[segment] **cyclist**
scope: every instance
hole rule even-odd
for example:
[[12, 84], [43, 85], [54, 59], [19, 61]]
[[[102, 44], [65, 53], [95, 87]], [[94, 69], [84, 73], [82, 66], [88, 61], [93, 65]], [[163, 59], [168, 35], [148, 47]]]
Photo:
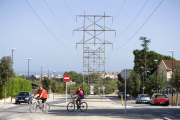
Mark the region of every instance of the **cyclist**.
[[77, 91], [71, 96], [71, 97], [77, 94], [77, 98], [76, 103], [78, 110], [79, 108], [79, 106], [78, 101], [80, 104], [80, 99], [83, 99], [84, 98], [84, 94], [81, 87], [78, 87]]
[[[45, 103], [47, 99], [48, 96], [46, 90], [41, 87], [43, 86], [39, 86], [39, 89], [34, 96], [38, 94], [40, 95], [36, 98], [39, 99], [43, 100], [42, 101], [43, 106], [43, 110], [45, 110]], [[38, 102], [39, 104], [39, 101]]]

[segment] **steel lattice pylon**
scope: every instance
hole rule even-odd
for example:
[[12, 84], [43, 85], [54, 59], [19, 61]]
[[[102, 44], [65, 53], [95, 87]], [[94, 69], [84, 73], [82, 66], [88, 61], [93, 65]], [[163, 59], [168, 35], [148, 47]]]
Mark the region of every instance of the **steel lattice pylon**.
[[[105, 26], [105, 18], [108, 17], [112, 17], [112, 21], [114, 17], [110, 16], [105, 16], [105, 12], [103, 17], [103, 15], [85, 15], [85, 12], [84, 15], [77, 15], [76, 18], [77, 21], [77, 17], [84, 17], [84, 22], [83, 27], [73, 30], [74, 31], [83, 31], [83, 40], [75, 44], [83, 44], [83, 83], [84, 81], [84, 75], [88, 75], [92, 73], [104, 73], [105, 71], [105, 44], [113, 44], [105, 40], [105, 31], [115, 31]], [[92, 22], [93, 23], [89, 25], [87, 27], [85, 23], [87, 19], [88, 20], [88, 22]], [[104, 17], [104, 25], [99, 25], [98, 23], [103, 20]], [[104, 39], [100, 39], [99, 36], [103, 34], [101, 33], [104, 33]], [[85, 36], [91, 36], [87, 38], [89, 39], [85, 39]], [[89, 85], [89, 81], [88, 79], [88, 83]]]

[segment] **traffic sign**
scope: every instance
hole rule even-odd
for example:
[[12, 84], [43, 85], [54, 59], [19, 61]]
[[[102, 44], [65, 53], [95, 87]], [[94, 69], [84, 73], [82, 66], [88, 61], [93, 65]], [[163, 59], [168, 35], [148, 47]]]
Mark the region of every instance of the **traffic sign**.
[[66, 83], [67, 82], [70, 80], [70, 76], [68, 75], [64, 75], [63, 79]]
[[141, 88], [144, 90], [147, 88], [144, 86]]
[[[129, 78], [131, 74], [129, 70], [127, 69], [123, 69], [121, 72], [121, 76], [124, 80], [125, 78], [128, 79]], [[125, 75], [125, 73], [126, 73], [126, 74]]]
[[103, 85], [102, 87], [103, 91], [105, 88]]

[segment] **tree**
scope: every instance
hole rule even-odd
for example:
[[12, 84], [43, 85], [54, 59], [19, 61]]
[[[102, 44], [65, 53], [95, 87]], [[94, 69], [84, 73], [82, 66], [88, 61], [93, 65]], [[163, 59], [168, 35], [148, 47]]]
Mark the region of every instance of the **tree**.
[[40, 86], [37, 84], [32, 82], [31, 85], [32, 85], [32, 89], [36, 89]]
[[43, 87], [45, 90], [49, 90], [51, 85], [51, 81], [48, 77], [44, 77], [44, 81], [43, 79], [42, 82]]
[[[134, 85], [133, 76], [131, 72], [131, 76], [127, 79], [126, 78], [126, 92], [130, 94], [132, 94], [132, 93], [134, 90]], [[122, 78], [120, 73], [119, 75], [118, 73], [118, 78], [119, 82], [117, 82], [118, 86], [118, 90], [122, 92], [124, 92], [125, 90], [125, 79]], [[132, 71], [134, 70], [129, 70], [134, 73], [136, 73]]]
[[5, 56], [3, 57], [2, 58], [0, 64], [0, 79], [1, 77], [0, 81], [0, 85], [5, 86], [5, 100], [6, 98], [6, 85], [8, 85], [10, 83], [11, 79], [10, 79], [14, 74], [14, 72], [11, 66], [13, 64], [12, 60], [10, 56]]
[[54, 81], [52, 81], [51, 84], [51, 89], [54, 94], [57, 90], [58, 88], [58, 82]]
[[112, 80], [112, 78], [108, 77], [106, 77], [105, 80], [108, 81]]
[[176, 98], [177, 101], [176, 102], [178, 107], [179, 94], [180, 86], [180, 64], [178, 64], [174, 67], [173, 72], [173, 78], [172, 76], [170, 77], [174, 79], [170, 79], [170, 85], [174, 86], [172, 87], [174, 88], [178, 91], [177, 94], [177, 100]]
[[35, 81], [37, 78], [33, 75], [32, 74], [30, 79], [33, 81]]
[[93, 73], [89, 75], [89, 76], [88, 75], [86, 79], [88, 79], [88, 76], [89, 78], [89, 82], [92, 84], [97, 84], [97, 82], [100, 86], [103, 85], [103, 79], [100, 75], [96, 73]]
[[[171, 59], [176, 60], [172, 58], [172, 57], [164, 55], [159, 54], [153, 51], [149, 51], [145, 54], [147, 54], [147, 61], [146, 63], [147, 67], [147, 71], [151, 72], [150, 73], [151, 76], [157, 69], [157, 62], [153, 61], [155, 60], [159, 60], [157, 61], [159, 62], [163, 60], [173, 60]], [[133, 51], [134, 57], [134, 66], [135, 64], [134, 68], [133, 68], [136, 73], [141, 74], [142, 72], [142, 70], [145, 71], [141, 68], [142, 65], [144, 69], [143, 56], [142, 58], [143, 54], [142, 56], [143, 52], [141, 50], [137, 50], [137, 49]]]
[[64, 72], [64, 75], [69, 75], [70, 76], [70, 80], [73, 82], [76, 82], [78, 85], [78, 83], [82, 83], [83, 81], [83, 77], [81, 73], [79, 74], [74, 71], [69, 71], [71, 72]]

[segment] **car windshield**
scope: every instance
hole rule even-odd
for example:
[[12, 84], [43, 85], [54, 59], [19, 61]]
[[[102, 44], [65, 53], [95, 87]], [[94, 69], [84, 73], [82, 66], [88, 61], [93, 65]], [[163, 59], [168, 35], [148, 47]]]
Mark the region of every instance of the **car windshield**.
[[147, 95], [141, 95], [141, 97], [150, 97]]
[[29, 93], [27, 92], [21, 92], [17, 95], [20, 96], [29, 96]]
[[155, 98], [168, 98], [164, 95], [156, 95]]

